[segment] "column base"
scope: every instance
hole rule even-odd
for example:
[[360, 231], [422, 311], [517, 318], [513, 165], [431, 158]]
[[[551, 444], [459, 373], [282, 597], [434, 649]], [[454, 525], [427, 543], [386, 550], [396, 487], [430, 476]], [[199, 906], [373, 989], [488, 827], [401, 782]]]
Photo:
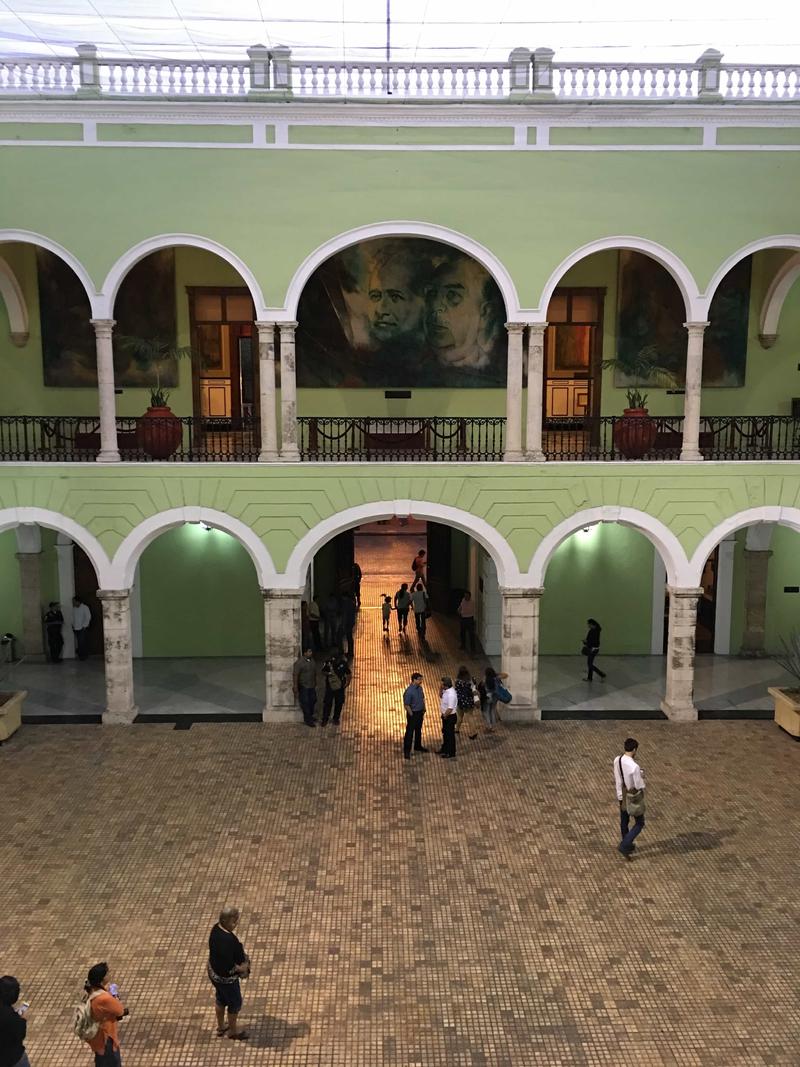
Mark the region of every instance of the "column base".
[[116, 463], [120, 462], [120, 453], [117, 451], [102, 451], [101, 449], [96, 459], [96, 463]]
[[276, 462], [280, 456], [277, 450], [271, 450], [269, 451], [263, 451], [259, 453], [258, 462], [263, 463], [272, 462]]
[[767, 654], [764, 648], [746, 648], [742, 647], [738, 654], [738, 658], [747, 659], [760, 659], [767, 658]]
[[703, 456], [699, 451], [687, 449], [680, 452], [680, 462], [700, 462], [704, 460]]
[[262, 710], [262, 722], [274, 724], [303, 724], [303, 719], [302, 712], [299, 707], [269, 707], [265, 706]]
[[499, 713], [503, 722], [525, 723], [529, 723], [541, 721], [542, 716], [541, 709], [537, 707], [522, 705], [506, 705], [498, 704]]
[[138, 706], [134, 706], [123, 711], [113, 711], [106, 709], [102, 716], [102, 725], [131, 725], [138, 714]]
[[546, 455], [541, 451], [529, 451], [525, 453], [525, 458], [527, 462], [540, 463], [546, 462]]
[[683, 722], [694, 721], [698, 721], [698, 713], [697, 708], [693, 705], [673, 705], [663, 700], [660, 705], [661, 709], [670, 721]]
[[281, 450], [280, 457], [281, 462], [300, 462], [301, 458], [298, 448], [290, 449]]
[[519, 462], [523, 461], [525, 457], [522, 451], [518, 451], [505, 451], [503, 458], [503, 462]]

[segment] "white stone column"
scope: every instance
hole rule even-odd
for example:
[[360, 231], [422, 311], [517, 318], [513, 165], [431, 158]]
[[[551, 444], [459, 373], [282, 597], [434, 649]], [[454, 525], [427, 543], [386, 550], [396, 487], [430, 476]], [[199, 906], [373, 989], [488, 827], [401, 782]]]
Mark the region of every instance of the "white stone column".
[[16, 527], [16, 535], [18, 551], [16, 555], [19, 565], [22, 617], [22, 651], [26, 660], [33, 662], [43, 662], [46, 658], [44, 652], [42, 601], [41, 580], [41, 530], [36, 524], [24, 524]]
[[275, 323], [257, 320], [256, 325], [258, 332], [260, 401], [261, 449], [259, 455], [259, 462], [272, 462], [278, 459], [276, 415], [275, 352]]
[[292, 685], [292, 671], [294, 663], [300, 654], [301, 634], [301, 607], [302, 589], [261, 589], [264, 600], [265, 621], [266, 701], [262, 717], [264, 722], [277, 723], [301, 723], [303, 719], [299, 705], [294, 697]]
[[667, 652], [665, 697], [660, 707], [670, 720], [681, 721], [697, 720], [698, 715], [693, 699], [695, 643], [698, 601], [703, 592], [703, 588], [675, 588], [668, 585], [669, 601], [669, 627]]
[[765, 656], [765, 633], [769, 561], [773, 553], [769, 550], [754, 550], [746, 548], [744, 552], [744, 629], [739, 656], [746, 658], [759, 658]]
[[544, 369], [544, 340], [547, 323], [537, 323], [529, 325], [528, 346], [527, 401], [525, 458], [532, 462], [542, 462], [546, 459], [542, 445], [543, 393]]
[[521, 435], [522, 363], [523, 365], [523, 345], [524, 323], [505, 323], [508, 334], [507, 361], [506, 421], [505, 461], [520, 461], [523, 457]]
[[297, 442], [296, 360], [295, 355], [295, 333], [298, 322], [280, 323], [281, 422], [281, 443], [280, 458], [284, 461], [295, 462], [301, 460]]
[[117, 441], [112, 333], [114, 324], [114, 319], [92, 319], [91, 322], [95, 330], [101, 446], [97, 462], [119, 462], [120, 458]]
[[704, 332], [709, 322], [684, 322], [688, 334], [685, 382], [683, 437], [680, 461], [701, 461], [703, 457], [699, 448], [703, 346]]
[[62, 652], [62, 659], [74, 659], [76, 655], [74, 632], [72, 626], [72, 617], [73, 609], [72, 600], [75, 594], [74, 550], [73, 542], [66, 534], [58, 533], [56, 547], [59, 594], [61, 609], [64, 619], [62, 630], [64, 645]]
[[134, 720], [138, 711], [134, 703], [133, 665], [131, 641], [130, 590], [98, 590], [97, 595], [101, 602], [103, 617], [106, 698], [106, 708], [102, 718], [104, 724], [130, 725]]
[[501, 709], [501, 715], [508, 721], [532, 722], [542, 718], [538, 702], [538, 656], [540, 601], [544, 589], [502, 588], [502, 671], [508, 674], [507, 687], [512, 695], [512, 702]]

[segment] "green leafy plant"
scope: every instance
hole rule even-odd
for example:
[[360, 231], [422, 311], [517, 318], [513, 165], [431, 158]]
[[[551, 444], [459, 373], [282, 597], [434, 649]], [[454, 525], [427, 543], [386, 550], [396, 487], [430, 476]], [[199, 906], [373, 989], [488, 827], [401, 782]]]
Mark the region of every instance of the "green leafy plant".
[[781, 652], [772, 657], [779, 665], [796, 679], [799, 686], [792, 690], [793, 694], [800, 691], [800, 631], [795, 631], [789, 635], [788, 639], [780, 638]]
[[[645, 346], [633, 355], [613, 358], [602, 361], [602, 369], [615, 369], [623, 373], [626, 377], [664, 387], [674, 386], [677, 382], [675, 374], [658, 363], [658, 349], [654, 346]], [[635, 386], [626, 388], [627, 403], [629, 408], [646, 408], [648, 395]]]
[[174, 360], [194, 357], [194, 351], [191, 346], [179, 346], [160, 338], [144, 338], [126, 335], [120, 335], [115, 339], [121, 350], [130, 354], [141, 369], [153, 369], [156, 380], [155, 385], [150, 387], [150, 407], [166, 407], [171, 394], [161, 386], [161, 373], [166, 364]]

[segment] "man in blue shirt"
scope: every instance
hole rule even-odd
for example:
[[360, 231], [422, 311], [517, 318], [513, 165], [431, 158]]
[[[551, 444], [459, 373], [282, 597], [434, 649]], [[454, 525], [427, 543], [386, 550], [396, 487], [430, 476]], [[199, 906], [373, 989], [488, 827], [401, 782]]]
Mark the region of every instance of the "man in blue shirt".
[[422, 746], [422, 726], [425, 713], [425, 697], [422, 688], [422, 675], [416, 672], [411, 675], [411, 682], [405, 691], [403, 697], [403, 702], [406, 714], [406, 727], [403, 747], [405, 760], [411, 759], [412, 743], [415, 751], [425, 752], [429, 750]]

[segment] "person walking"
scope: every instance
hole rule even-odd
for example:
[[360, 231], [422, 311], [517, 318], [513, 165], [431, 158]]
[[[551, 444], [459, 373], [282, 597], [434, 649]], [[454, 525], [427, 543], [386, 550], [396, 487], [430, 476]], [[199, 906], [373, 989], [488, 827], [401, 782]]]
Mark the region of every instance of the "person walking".
[[475, 604], [468, 589], [463, 595], [457, 611], [459, 619], [460, 635], [460, 650], [467, 650], [468, 643], [471, 656], [475, 654], [476, 643], [475, 634]]
[[225, 1036], [233, 1040], [247, 1040], [249, 1036], [246, 1030], [239, 1028], [239, 1016], [243, 1002], [240, 980], [250, 976], [250, 961], [241, 942], [234, 932], [240, 920], [240, 912], [237, 907], [226, 906], [221, 911], [217, 922], [212, 929], [209, 938], [209, 955], [207, 967], [208, 976], [215, 990], [216, 1033], [219, 1038]]
[[75, 637], [76, 655], [79, 660], [84, 661], [88, 658], [88, 642], [89, 628], [92, 621], [91, 610], [76, 594], [73, 598], [73, 615], [72, 624]]
[[97, 1033], [87, 1042], [94, 1053], [94, 1067], [122, 1067], [118, 1030], [118, 1024], [121, 1019], [129, 1015], [129, 1009], [123, 1006], [116, 994], [116, 987], [112, 982], [112, 977], [109, 966], [105, 961], [90, 967], [84, 987], [85, 993], [89, 1001], [92, 1018], [98, 1025]]
[[428, 597], [422, 582], [418, 581], [412, 593], [412, 603], [414, 611], [416, 628], [419, 636], [424, 640], [426, 635], [428, 604]]
[[420, 581], [426, 584], [427, 570], [427, 561], [425, 549], [420, 548], [412, 563], [412, 570], [414, 577], [413, 585]]
[[315, 710], [317, 695], [316, 688], [317, 680], [316, 665], [313, 658], [313, 651], [309, 648], [296, 660], [293, 666], [293, 690], [295, 698], [299, 702], [302, 712], [305, 725], [312, 727], [316, 727]]
[[357, 562], [354, 562], [352, 568], [352, 578], [353, 592], [357, 608], [360, 609], [361, 605], [361, 586], [363, 575], [362, 570]]
[[64, 618], [58, 602], [50, 602], [44, 620], [49, 652], [50, 661], [54, 663], [61, 663], [64, 644], [62, 628], [63, 628]]
[[411, 604], [411, 595], [408, 589], [408, 584], [404, 582], [394, 596], [394, 604], [398, 617], [398, 633], [406, 633], [409, 611]]
[[352, 679], [352, 674], [346, 658], [339, 649], [331, 649], [328, 659], [323, 663], [322, 672], [325, 682], [325, 687], [321, 725], [326, 726], [333, 710], [333, 725], [339, 724], [344, 703], [346, 690]]
[[411, 675], [410, 683], [403, 694], [403, 702], [406, 715], [406, 727], [403, 746], [404, 757], [407, 761], [411, 758], [412, 742], [414, 751], [423, 752], [429, 751], [422, 744], [422, 727], [426, 709], [424, 693], [422, 687], [422, 675], [416, 672]]
[[587, 663], [587, 675], [585, 680], [589, 681], [593, 681], [593, 673], [598, 674], [602, 681], [606, 678], [606, 674], [594, 665], [595, 658], [599, 652], [600, 644], [601, 626], [596, 620], [589, 618], [586, 623], [589, 628], [583, 643], [582, 654], [586, 657]]
[[[638, 751], [638, 741], [630, 737], [624, 741], [624, 753], [614, 759], [614, 775], [617, 798], [619, 802], [621, 839], [618, 850], [629, 859], [635, 848], [635, 839], [645, 826], [645, 782], [642, 770], [636, 759]], [[634, 826], [630, 827], [630, 817], [634, 817]]]
[[320, 631], [321, 614], [319, 604], [313, 596], [308, 602], [307, 609], [307, 618], [311, 641], [316, 652], [321, 652], [323, 646]]
[[382, 613], [383, 633], [388, 635], [390, 630], [390, 622], [391, 614], [393, 609], [391, 597], [387, 594], [383, 594], [383, 600], [381, 609]]
[[442, 745], [439, 755], [443, 758], [456, 758], [456, 731], [458, 699], [456, 690], [450, 677], [445, 675], [441, 679], [440, 706], [440, 712], [442, 719]]
[[353, 632], [356, 624], [357, 612], [356, 601], [353, 594], [349, 591], [341, 593], [340, 600], [341, 636], [341, 646], [348, 659], [354, 659], [354, 645]]
[[460, 732], [463, 725], [470, 739], [476, 739], [479, 727], [475, 709], [475, 701], [478, 694], [475, 684], [467, 667], [463, 664], [459, 669], [455, 684], [455, 689], [457, 697], [457, 715], [456, 732]]
[[20, 983], [14, 976], [6, 975], [0, 978], [0, 1067], [30, 1067], [30, 1062], [26, 1053], [24, 1044], [27, 1030], [27, 1016], [28, 1005], [24, 1003], [16, 1007], [20, 994]]

